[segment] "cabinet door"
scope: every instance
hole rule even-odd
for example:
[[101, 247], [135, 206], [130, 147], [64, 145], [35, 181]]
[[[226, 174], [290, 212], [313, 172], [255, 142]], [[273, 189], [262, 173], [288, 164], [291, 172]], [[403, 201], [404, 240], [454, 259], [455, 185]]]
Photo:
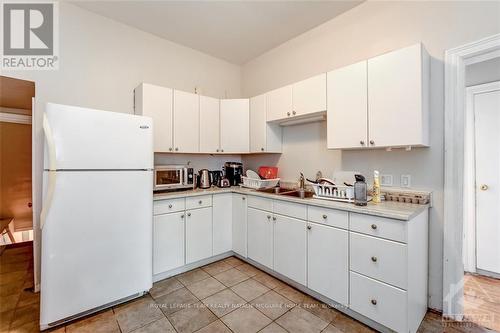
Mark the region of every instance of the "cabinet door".
[[292, 115], [292, 87], [293, 86], [290, 85], [277, 89], [267, 93], [267, 121], [273, 121], [282, 119], [286, 119]]
[[213, 255], [216, 255], [227, 252], [232, 250], [232, 193], [224, 193], [224, 194], [213, 195]]
[[306, 222], [298, 219], [278, 215], [274, 215], [274, 270], [283, 275], [301, 284], [306, 285]]
[[250, 152], [264, 152], [266, 147], [266, 124], [267, 126], [266, 117], [266, 95], [264, 94], [251, 98], [250, 99]]
[[185, 238], [184, 228], [185, 218], [184, 212], [179, 212], [177, 213], [173, 213], [154, 216], [154, 221], [153, 238], [154, 242], [153, 257], [153, 274], [156, 274], [168, 271], [179, 267], [185, 264], [184, 260]]
[[321, 74], [293, 84], [293, 107], [292, 116], [298, 116], [327, 110], [327, 104], [326, 89], [327, 91], [326, 73]]
[[200, 152], [205, 153], [213, 153], [219, 151], [219, 133], [220, 127], [219, 106], [220, 100], [212, 97], [200, 96], [200, 144]]
[[237, 194], [233, 193], [232, 198], [233, 202], [232, 203], [233, 214], [232, 215], [233, 219], [232, 230], [232, 241], [233, 251], [244, 257], [248, 256], [247, 255], [247, 198], [245, 195]]
[[174, 113], [173, 120], [174, 128], [173, 126], [174, 140], [174, 151], [177, 152], [194, 153], [199, 152], [199, 96], [195, 94], [185, 92], [177, 90], [174, 90]]
[[344, 230], [318, 224], [309, 223], [307, 233], [308, 255], [307, 282], [309, 288], [343, 305], [348, 305], [348, 282], [349, 278], [348, 255], [348, 232]]
[[149, 84], [142, 84], [134, 90], [135, 106], [135, 114], [147, 116], [153, 118], [154, 124], [154, 128], [153, 132], [154, 138], [154, 152], [168, 152], [173, 150], [173, 138], [172, 134], [173, 118], [173, 90], [169, 88], [166, 88]]
[[367, 137], [368, 126], [367, 87], [367, 62], [363, 61], [327, 73], [327, 103], [328, 107], [327, 114], [327, 140], [329, 149], [339, 149], [360, 148], [368, 146]]
[[221, 138], [221, 151], [228, 153], [249, 153], [249, 99], [230, 99], [228, 100], [220, 100], [220, 106], [221, 128], [220, 132]]
[[423, 79], [428, 76], [428, 60], [423, 61], [424, 51], [420, 43], [412, 46], [388, 53], [368, 60], [368, 105], [369, 143], [371, 147], [406, 146], [426, 144], [427, 140], [427, 132], [428, 112], [427, 89], [423, 89]]
[[247, 221], [248, 227], [248, 258], [253, 260], [272, 269], [273, 267], [273, 231], [272, 214], [268, 212], [252, 208], [248, 208], [248, 217]]
[[186, 211], [186, 264], [192, 263], [212, 256], [212, 234], [213, 230], [212, 223], [212, 207], [208, 207], [204, 208], [196, 209]]

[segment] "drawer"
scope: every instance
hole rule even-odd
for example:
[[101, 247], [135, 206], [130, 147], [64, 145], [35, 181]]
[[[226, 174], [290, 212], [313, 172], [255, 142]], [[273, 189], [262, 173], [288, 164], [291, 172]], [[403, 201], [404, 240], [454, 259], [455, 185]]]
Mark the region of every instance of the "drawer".
[[406, 243], [407, 238], [406, 235], [407, 221], [396, 220], [373, 216], [354, 213], [351, 213], [350, 220], [350, 230], [378, 237]]
[[186, 210], [199, 208], [208, 207], [212, 206], [212, 196], [210, 195], [204, 195], [202, 196], [190, 197], [186, 198]]
[[154, 211], [154, 215], [157, 215], [185, 210], [185, 199], [183, 198], [179, 198], [175, 199], [170, 199], [154, 201], [153, 210]]
[[273, 200], [255, 196], [248, 196], [248, 207], [250, 207], [258, 209], [267, 211], [272, 212], [273, 208]]
[[308, 212], [308, 221], [315, 222], [335, 227], [346, 229], [348, 228], [348, 212], [331, 209], [313, 206], [308, 206], [307, 210]]
[[273, 205], [274, 203], [274, 213], [287, 216], [293, 217], [298, 219], [307, 220], [307, 206], [303, 204], [299, 204], [285, 201], [278, 200], [274, 200]]
[[385, 284], [350, 271], [350, 308], [354, 311], [359, 313], [397, 332], [408, 332], [408, 324], [407, 320], [408, 312], [407, 296], [405, 291]]
[[403, 289], [407, 289], [407, 270], [408, 266], [407, 257], [407, 245], [392, 241], [350, 232], [350, 269], [359, 273]]

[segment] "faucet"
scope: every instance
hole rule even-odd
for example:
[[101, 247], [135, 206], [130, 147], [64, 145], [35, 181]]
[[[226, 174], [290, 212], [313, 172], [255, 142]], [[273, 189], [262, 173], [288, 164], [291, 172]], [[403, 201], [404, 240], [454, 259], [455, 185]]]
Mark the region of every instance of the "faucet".
[[299, 182], [299, 189], [301, 190], [305, 190], [305, 178], [302, 172], [300, 173]]

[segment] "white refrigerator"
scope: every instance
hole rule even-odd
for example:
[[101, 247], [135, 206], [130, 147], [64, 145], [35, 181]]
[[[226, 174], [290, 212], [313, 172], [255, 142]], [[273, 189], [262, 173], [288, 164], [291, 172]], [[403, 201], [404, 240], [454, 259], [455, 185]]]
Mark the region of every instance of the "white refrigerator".
[[41, 303], [40, 328], [44, 329], [141, 295], [152, 287], [152, 244], [153, 142], [151, 118], [48, 103], [45, 111], [43, 127], [46, 139], [44, 159], [43, 202], [40, 224], [41, 230]]

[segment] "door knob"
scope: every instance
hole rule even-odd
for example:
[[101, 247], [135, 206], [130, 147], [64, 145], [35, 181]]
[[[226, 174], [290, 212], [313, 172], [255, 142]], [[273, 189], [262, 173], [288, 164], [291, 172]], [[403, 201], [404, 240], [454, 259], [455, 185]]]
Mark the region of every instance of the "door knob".
[[481, 190], [484, 191], [488, 190], [489, 189], [488, 185], [484, 184], [483, 183], [480, 187]]

